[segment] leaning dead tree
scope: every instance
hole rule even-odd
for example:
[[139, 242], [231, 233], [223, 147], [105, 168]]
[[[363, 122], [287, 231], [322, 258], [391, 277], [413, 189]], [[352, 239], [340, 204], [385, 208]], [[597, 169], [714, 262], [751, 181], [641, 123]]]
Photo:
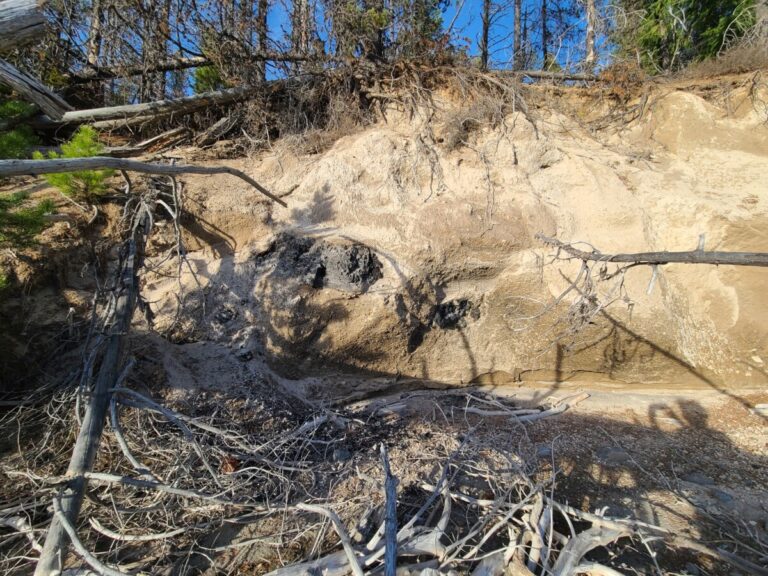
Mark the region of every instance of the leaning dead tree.
[[0, 84], [5, 84], [14, 90], [24, 99], [37, 105], [46, 115], [55, 120], [60, 120], [69, 111], [74, 110], [69, 104], [34, 78], [20, 71], [4, 60], [0, 59]]

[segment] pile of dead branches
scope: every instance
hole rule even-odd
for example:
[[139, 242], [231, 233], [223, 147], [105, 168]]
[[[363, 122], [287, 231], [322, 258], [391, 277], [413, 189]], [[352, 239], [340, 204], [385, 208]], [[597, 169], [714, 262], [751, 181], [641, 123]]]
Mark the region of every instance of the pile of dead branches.
[[[228, 573], [329, 574], [405, 573], [514, 574], [617, 574], [620, 567], [611, 559], [627, 549], [643, 554], [649, 568], [664, 573], [655, 556], [662, 542], [724, 560], [749, 573], [760, 574], [760, 568], [725, 551], [709, 548], [656, 526], [579, 510], [557, 500], [557, 469], [548, 458], [542, 461], [527, 438], [526, 425], [561, 413], [582, 397], [567, 398], [540, 408], [521, 408], [509, 400], [473, 390], [444, 393], [417, 393], [389, 402], [362, 403], [344, 408], [320, 409], [275, 392], [268, 380], [235, 390], [197, 393], [184, 400], [174, 400], [168, 389], [146, 387], [141, 378], [128, 375], [111, 397], [109, 424], [93, 470], [86, 473], [90, 486], [78, 523], [66, 527], [73, 547], [63, 555], [63, 568], [109, 575], [135, 573], [190, 573], [212, 568]], [[58, 512], [68, 480], [62, 476], [82, 411], [81, 390], [71, 384], [14, 410], [2, 420], [4, 435], [18, 429], [16, 453], [3, 461], [3, 501], [0, 507], [5, 532], [0, 563], [5, 574], [24, 573], [33, 570], [50, 517]]]

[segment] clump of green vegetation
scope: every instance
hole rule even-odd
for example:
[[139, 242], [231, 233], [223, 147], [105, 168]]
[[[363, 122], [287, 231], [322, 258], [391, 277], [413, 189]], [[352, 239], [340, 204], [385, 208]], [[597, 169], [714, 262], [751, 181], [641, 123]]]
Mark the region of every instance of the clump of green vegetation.
[[218, 90], [225, 86], [224, 80], [219, 70], [214, 66], [208, 65], [195, 69], [193, 79], [193, 85], [195, 93], [201, 93]]
[[27, 126], [22, 126], [5, 132], [0, 132], [0, 159], [14, 159], [23, 158], [27, 154], [29, 149], [40, 143], [32, 129]]
[[54, 205], [51, 200], [45, 200], [33, 206], [23, 206], [29, 195], [24, 192], [17, 192], [9, 195], [0, 196], [0, 247], [12, 246], [17, 247], [31, 243], [35, 235], [41, 232], [47, 225], [45, 215], [53, 211]]
[[[110, 177], [114, 171], [109, 169], [87, 170], [46, 175], [45, 180], [60, 190], [67, 196], [92, 202], [98, 199], [106, 190], [106, 179]], [[103, 152], [103, 146], [98, 140], [98, 132], [90, 126], [81, 126], [75, 133], [70, 141], [61, 145], [61, 154], [54, 152], [48, 154], [48, 159], [69, 158], [80, 158], [97, 156]], [[45, 157], [42, 153], [36, 152], [33, 158], [44, 159]]]
[[[28, 126], [20, 125], [4, 131], [0, 131], [0, 159], [15, 159], [25, 157], [30, 148], [40, 143], [34, 131]], [[12, 123], [32, 115], [35, 111], [34, 107], [24, 102], [10, 98], [10, 93], [6, 92], [0, 92], [0, 121]]]
[[753, 0], [722, 0], [718, 2], [699, 2], [695, 0], [623, 0], [622, 4], [627, 14], [634, 14], [630, 18], [631, 24], [621, 29], [615, 39], [620, 49], [625, 55], [636, 57], [643, 68], [652, 73], [678, 69], [689, 63], [713, 58], [721, 52], [727, 41], [733, 41], [745, 35], [756, 22], [757, 1]]

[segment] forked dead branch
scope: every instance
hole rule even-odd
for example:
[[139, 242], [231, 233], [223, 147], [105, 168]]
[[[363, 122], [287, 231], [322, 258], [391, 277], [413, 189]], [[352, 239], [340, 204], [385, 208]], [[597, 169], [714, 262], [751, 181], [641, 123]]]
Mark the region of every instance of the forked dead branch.
[[701, 235], [696, 250], [675, 252], [605, 253], [585, 242], [574, 242], [568, 243], [537, 233], [536, 238], [547, 246], [556, 248], [551, 262], [580, 262], [578, 272], [572, 277], [557, 270], [567, 286], [550, 303], [541, 303], [541, 308], [532, 315], [516, 318], [524, 330], [551, 313], [557, 315], [551, 327], [551, 342], [568, 350], [577, 345], [576, 337], [586, 328], [595, 324], [598, 317], [614, 303], [622, 302], [631, 308], [635, 305], [625, 286], [626, 273], [637, 266], [647, 266], [652, 268], [652, 274], [646, 291], [649, 295], [653, 290], [657, 281], [660, 267], [669, 264], [727, 265], [758, 267], [768, 267], [768, 253], [712, 251], [704, 250], [705, 236]]
[[589, 252], [579, 249], [575, 245], [587, 243], [581, 242], [567, 243], [538, 234], [537, 238], [544, 243], [566, 253], [570, 257], [586, 262], [620, 263], [634, 265], [656, 266], [674, 263], [747, 266], [768, 266], [768, 253], [744, 252], [704, 251], [703, 240], [696, 250], [677, 252], [664, 251], [660, 252], [625, 253], [612, 254], [604, 253], [594, 248]]

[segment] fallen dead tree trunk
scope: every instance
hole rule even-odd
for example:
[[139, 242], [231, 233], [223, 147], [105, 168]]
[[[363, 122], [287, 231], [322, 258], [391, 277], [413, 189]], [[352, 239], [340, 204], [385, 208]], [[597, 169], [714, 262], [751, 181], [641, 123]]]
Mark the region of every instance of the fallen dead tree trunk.
[[148, 163], [120, 158], [102, 157], [41, 160], [0, 160], [0, 177], [7, 176], [37, 175], [109, 168], [118, 170], [161, 175], [198, 174], [229, 174], [237, 177], [251, 185], [268, 198], [286, 208], [287, 204], [243, 172], [234, 168], [223, 166], [206, 167], [191, 165], [173, 165]]
[[126, 146], [106, 148], [105, 151], [109, 156], [122, 158], [139, 155], [149, 152], [155, 152], [175, 146], [181, 143], [189, 137], [189, 130], [182, 126], [167, 131], [131, 146]]
[[213, 106], [226, 105], [251, 99], [260, 88], [256, 86], [241, 86], [224, 90], [208, 92], [176, 99], [162, 100], [144, 103], [73, 111], [67, 112], [57, 119], [40, 119], [34, 122], [35, 126], [39, 128], [49, 128], [64, 125], [74, 125], [88, 123], [110, 122], [109, 126], [103, 124], [98, 128], [115, 127], [139, 119], [143, 122], [164, 116], [177, 114], [181, 115], [186, 114]]
[[[35, 0], [0, 0], [0, 53], [14, 49], [27, 43], [40, 36], [45, 30], [45, 20]], [[0, 59], [0, 84], [6, 85], [15, 91], [23, 98], [37, 105], [45, 114], [54, 119], [58, 120], [68, 111], [73, 109], [65, 101], [34, 78], [18, 70], [6, 61]]]
[[36, 0], [0, 0], [0, 53], [9, 51], [28, 43], [43, 34], [45, 30], [45, 19]]
[[595, 249], [589, 252], [575, 248], [572, 244], [565, 243], [555, 238], [550, 238], [538, 233], [536, 237], [545, 244], [561, 250], [574, 258], [584, 261], [623, 263], [654, 266], [675, 263], [722, 265], [753, 266], [768, 266], [768, 253], [744, 252], [706, 251], [702, 249], [680, 252], [652, 252], [617, 254], [607, 254]]
[[68, 528], [76, 524], [87, 486], [86, 473], [92, 468], [101, 438], [113, 388], [118, 385], [125, 341], [133, 316], [138, 294], [138, 280], [137, 273], [142, 264], [144, 247], [150, 226], [150, 216], [144, 209], [134, 225], [131, 238], [127, 241], [125, 258], [114, 291], [116, 298], [115, 312], [96, 382], [91, 393], [91, 399], [80, 429], [67, 471], [67, 477], [71, 479], [60, 495], [35, 572], [35, 576], [50, 576], [61, 573], [65, 547], [70, 537]]
[[[131, 366], [130, 362], [122, 369], [125, 345], [139, 297], [138, 273], [143, 264], [144, 250], [152, 226], [153, 218], [146, 198], [136, 201], [129, 239], [124, 244], [121, 260], [112, 292], [114, 305], [109, 308], [112, 312], [105, 322], [104, 349], [98, 373], [66, 473], [67, 481], [53, 501], [54, 513], [35, 572], [35, 576], [52, 576], [61, 574], [67, 556], [66, 549], [68, 544], [72, 545], [85, 562], [99, 574], [118, 575], [123, 573], [102, 563], [84, 547], [77, 534], [77, 523], [90, 479], [100, 476], [91, 474], [103, 433], [107, 411], [112, 402], [113, 394], [120, 390], [120, 386]], [[183, 173], [185, 167], [159, 166], [125, 160], [105, 158], [92, 158], [57, 161], [30, 161], [33, 173], [52, 173], [101, 166], [174, 176], [179, 167]], [[270, 197], [275, 198], [254, 181], [239, 171], [223, 168], [225, 172], [236, 174]], [[155, 487], [163, 487], [172, 492], [179, 491], [154, 481], [134, 480], [140, 484], [151, 484]], [[198, 494], [190, 491], [181, 491], [186, 496]], [[177, 218], [180, 210], [177, 202], [175, 214]], [[202, 167], [188, 167], [196, 170]]]

